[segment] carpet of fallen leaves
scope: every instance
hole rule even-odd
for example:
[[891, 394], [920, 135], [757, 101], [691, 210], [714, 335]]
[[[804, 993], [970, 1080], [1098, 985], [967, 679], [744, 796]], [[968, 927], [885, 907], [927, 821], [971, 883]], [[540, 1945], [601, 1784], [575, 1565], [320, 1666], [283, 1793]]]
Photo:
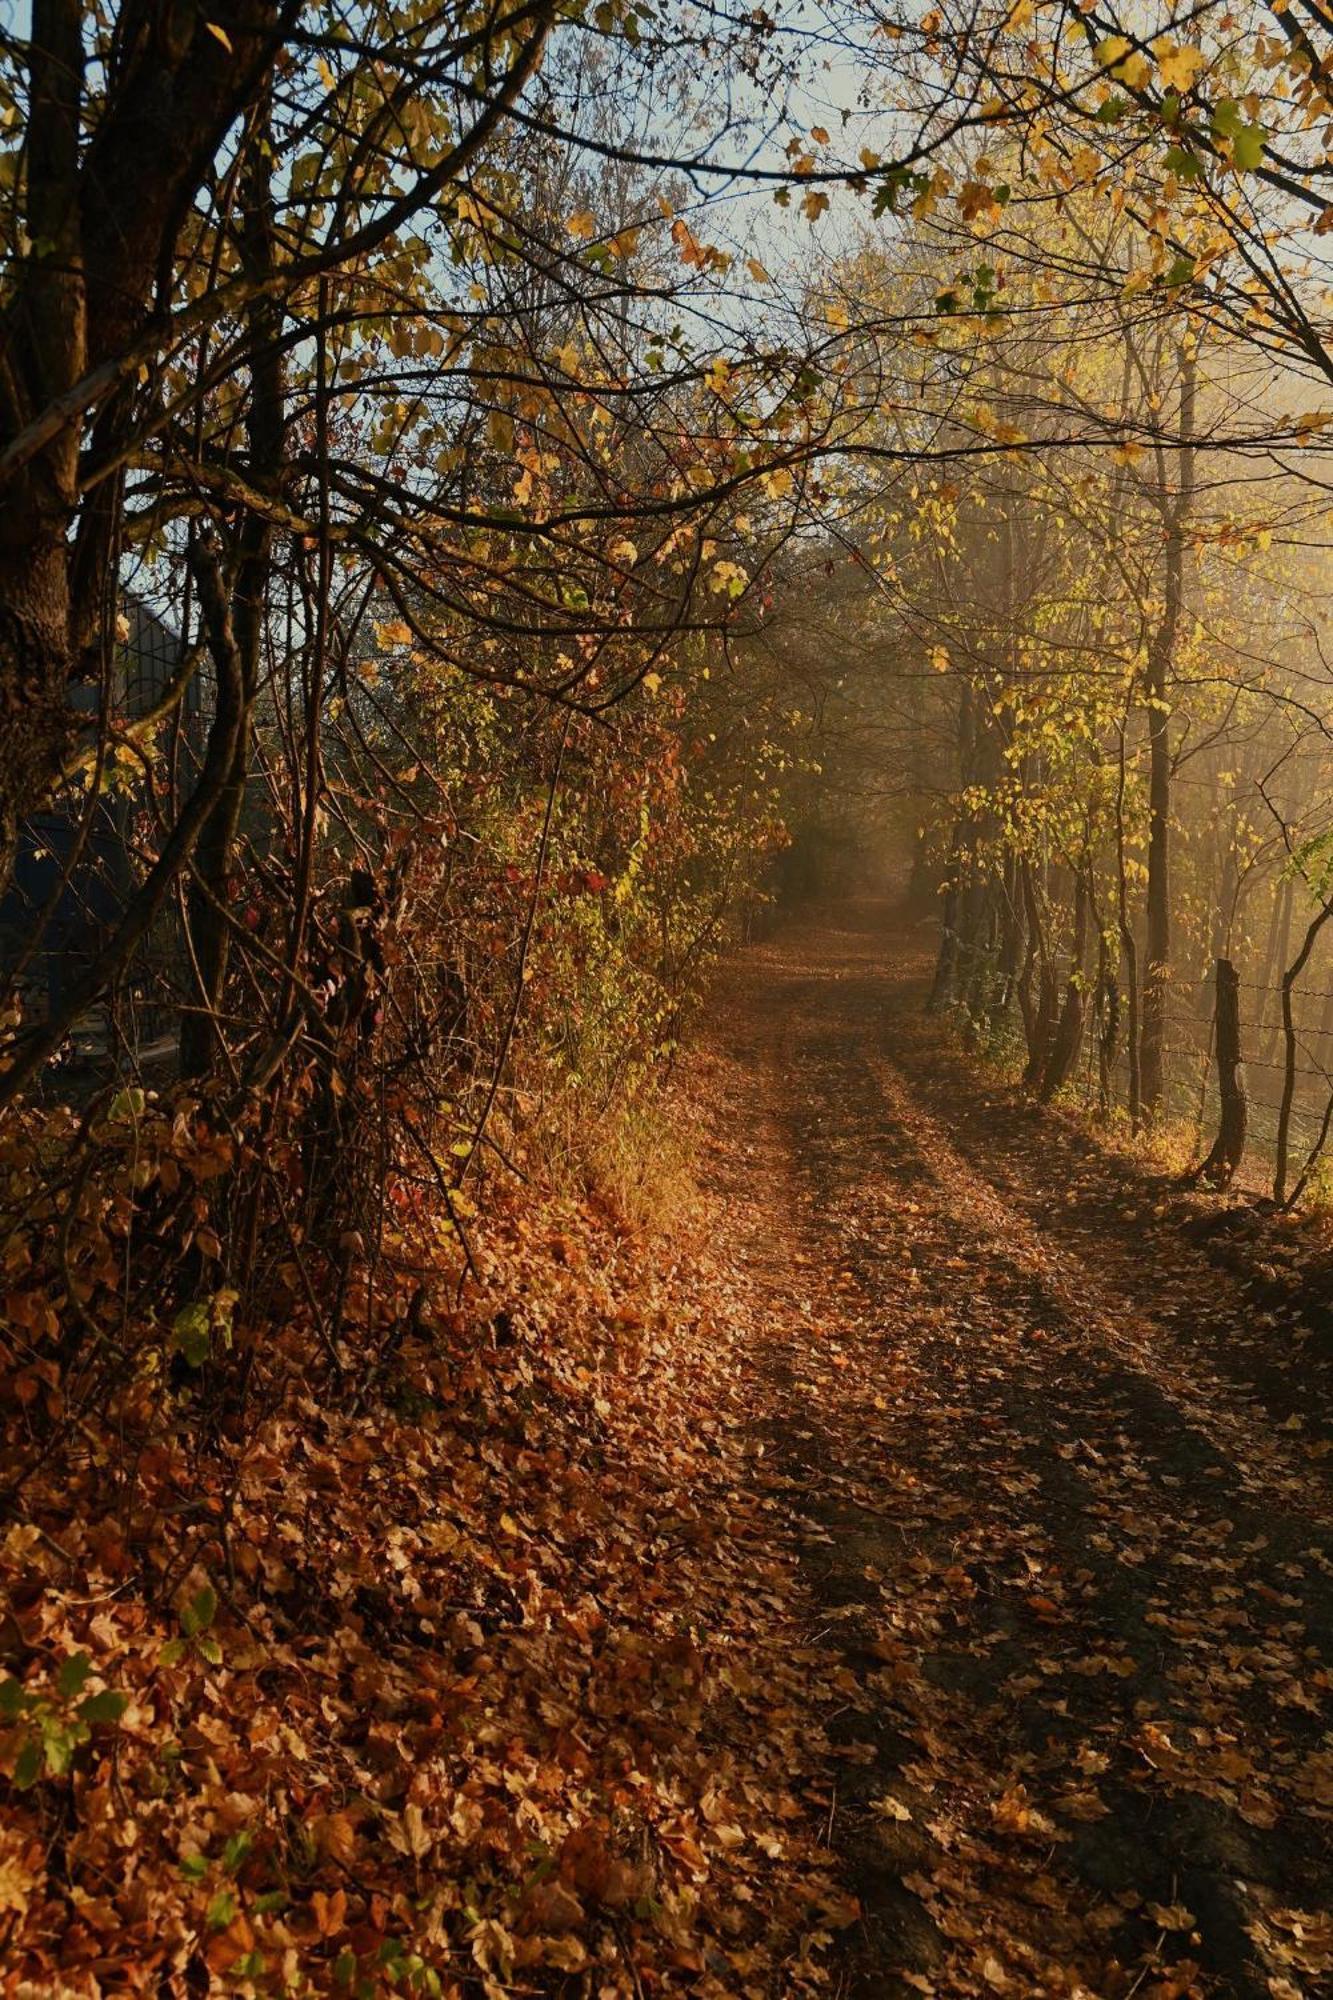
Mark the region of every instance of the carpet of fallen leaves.
[[85, 1451], [27, 1486], [23, 1519], [0, 1534], [5, 1599], [0, 1688], [0, 1990], [6, 1995], [346, 1994], [795, 1995], [827, 1985], [833, 1934], [857, 1914], [829, 1852], [822, 1716], [836, 1703], [839, 1660], [801, 1644], [808, 1624], [796, 1558], [769, 1522], [770, 1498], [755, 1476], [744, 1326], [707, 1260], [633, 1233], [603, 1209], [496, 1192], [475, 1252], [483, 1284], [427, 1313], [361, 1409], [322, 1408], [291, 1378], [266, 1419], [236, 1442], [203, 1431], [182, 1401], [176, 1438], [145, 1451], [119, 1486], [105, 1474], [115, 1441], [89, 1427]]
[[794, 2000], [801, 1995], [1307, 2000], [1333, 1992], [1333, 1400], [1311, 1308], [1285, 1244], [1249, 1222], [1210, 1241], [1224, 1208], [1181, 1198], [975, 1069], [920, 1017], [919, 961], [872, 916], [751, 950], [721, 992], [689, 1086], [705, 1185], [690, 1229], [637, 1233], [603, 1205], [492, 1187], [467, 1291], [442, 1283], [373, 1384], [336, 1404], [310, 1395], [271, 1328], [246, 1423], [208, 1420], [182, 1390], [174, 1424], [129, 1464], [95, 1424], [26, 1487], [23, 1515], [0, 1532], [0, 1992], [7, 2000], [130, 1995], [567, 1996], [567, 2000]]
[[978, 1070], [921, 1017], [923, 952], [885, 938], [880, 915], [789, 936], [747, 961], [720, 1035], [714, 1177], [768, 1343], [767, 1425], [820, 1613], [814, 1636], [842, 1650], [849, 1692], [830, 1733], [843, 1766], [831, 1826], [865, 1910], [850, 1939], [857, 1993], [1174, 2000], [1211, 1993], [1282, 2000], [1333, 1993], [1333, 1412], [1318, 1290], [1303, 1295], [1280, 1224], [1246, 1223], [1257, 1244], [1226, 1272], [1191, 1239], [1238, 1233], [1079, 1131]]

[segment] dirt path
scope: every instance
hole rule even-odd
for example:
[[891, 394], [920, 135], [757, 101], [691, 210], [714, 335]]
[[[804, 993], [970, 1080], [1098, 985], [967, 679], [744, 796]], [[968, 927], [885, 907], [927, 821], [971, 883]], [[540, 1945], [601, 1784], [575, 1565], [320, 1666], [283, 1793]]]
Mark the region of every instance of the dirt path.
[[974, 1074], [920, 1024], [921, 947], [890, 939], [873, 913], [826, 930], [804, 929], [746, 957], [721, 1005], [713, 1175], [730, 1219], [736, 1263], [768, 1338], [757, 1344], [755, 1398], [778, 1496], [803, 1551], [815, 1639], [841, 1652], [847, 1706], [835, 1721], [837, 1775], [828, 1816], [866, 1913], [852, 1940], [848, 1980], [859, 1995], [1310, 1996], [1333, 1993], [1333, 1478], [1325, 1380], [1287, 1330], [1256, 1316], [1241, 1285], [1154, 1221], [1151, 1184]]

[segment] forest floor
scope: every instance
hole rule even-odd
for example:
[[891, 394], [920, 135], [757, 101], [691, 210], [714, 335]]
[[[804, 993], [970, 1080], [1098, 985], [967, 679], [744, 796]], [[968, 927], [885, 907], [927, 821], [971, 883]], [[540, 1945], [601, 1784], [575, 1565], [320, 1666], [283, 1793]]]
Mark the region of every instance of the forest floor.
[[1243, 1258], [1231, 1273], [1183, 1226], [1167, 1184], [979, 1069], [921, 1016], [928, 933], [892, 930], [883, 911], [854, 911], [745, 953], [718, 994], [705, 1088], [712, 1108], [707, 1175], [726, 1233], [719, 1248], [754, 1319], [752, 1403], [774, 1495], [799, 1554], [813, 1642], [841, 1655], [844, 1703], [832, 1714], [828, 1830], [862, 1906], [846, 1935], [848, 1989], [857, 1994], [1317, 1995], [1333, 1993], [1333, 1374], [1298, 1297], [1274, 1308], [1271, 1264]]
[[[312, 1393], [301, 1299], [235, 1337], [253, 1359], [248, 1402], [143, 1384], [146, 1434], [127, 1454], [115, 1412], [66, 1427], [47, 1376], [20, 1373], [12, 1425], [26, 1466], [20, 1507], [0, 1533], [0, 1986], [4, 2000], [276, 2000], [276, 1995], [573, 2000], [994, 2000], [1313, 2000], [1333, 1993], [1333, 1290], [1316, 1232], [1175, 1188], [1061, 1113], [1038, 1110], [922, 1016], [928, 935], [856, 909], [740, 953], [719, 980], [673, 1107], [700, 1161], [700, 1193], [643, 1229], [600, 1196], [500, 1179], [488, 1184], [470, 1285], [440, 1279], [355, 1394]], [[16, 1278], [0, 1309], [30, 1326], [34, 1301]]]

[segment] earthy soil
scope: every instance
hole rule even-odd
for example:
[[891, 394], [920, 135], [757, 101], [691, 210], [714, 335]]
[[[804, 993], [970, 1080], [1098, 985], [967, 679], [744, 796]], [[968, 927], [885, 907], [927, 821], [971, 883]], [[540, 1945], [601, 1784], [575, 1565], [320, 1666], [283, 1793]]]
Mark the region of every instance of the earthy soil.
[[979, 1068], [921, 1013], [929, 939], [876, 909], [795, 927], [741, 959], [716, 1002], [711, 1169], [739, 1290], [755, 1314], [753, 1402], [779, 1511], [803, 1554], [812, 1641], [842, 1654], [828, 1825], [863, 1907], [848, 1937], [847, 1986], [856, 1995], [1310, 1996], [1333, 1993], [1333, 1389], [1298, 1299], [1274, 1311], [1263, 1270], [1219, 1268], [1206, 1222], [1189, 1230], [1163, 1184]]

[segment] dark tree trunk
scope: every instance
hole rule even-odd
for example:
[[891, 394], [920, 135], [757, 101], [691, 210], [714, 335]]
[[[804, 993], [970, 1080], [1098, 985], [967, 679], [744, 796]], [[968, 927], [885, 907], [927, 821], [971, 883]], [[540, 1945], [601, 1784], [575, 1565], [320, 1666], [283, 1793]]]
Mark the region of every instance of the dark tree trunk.
[[76, 728], [69, 685], [96, 677], [112, 629], [117, 513], [114, 477], [85, 498], [80, 485], [80, 453], [92, 421], [100, 457], [112, 462], [133, 431], [137, 375], [133, 351], [148, 323], [157, 285], [219, 144], [271, 59], [275, 12], [269, 0], [218, 0], [208, 11], [129, 0], [118, 11], [115, 59], [100, 84], [83, 150], [85, 8], [79, 0], [33, 0], [24, 222], [34, 250], [17, 264], [0, 313], [0, 670], [0, 891], [12, 874], [19, 828], [60, 786]]
[[1193, 447], [1196, 371], [1193, 348], [1181, 346], [1179, 484], [1166, 518], [1166, 556], [1163, 609], [1150, 644], [1146, 675], [1149, 743], [1149, 841], [1146, 904], [1146, 957], [1142, 999], [1140, 1090], [1142, 1113], [1150, 1122], [1160, 1115], [1163, 1099], [1171, 951], [1170, 842], [1171, 781], [1170, 704], [1173, 668], [1183, 609], [1185, 529], [1193, 499]]
[[[219, 1049], [219, 1021], [229, 960], [228, 881], [248, 782], [252, 715], [260, 680], [264, 633], [264, 612], [273, 541], [273, 531], [265, 517], [251, 511], [239, 529], [229, 633], [211, 633], [215, 658], [219, 643], [234, 648], [236, 671], [228, 680], [234, 714], [220, 697], [211, 729], [232, 744], [230, 768], [220, 799], [205, 823], [196, 849], [187, 912], [189, 951], [196, 991], [182, 1022], [181, 1061], [184, 1074], [198, 1076], [208, 1072]], [[262, 295], [248, 312], [253, 358], [247, 430], [251, 482], [261, 491], [276, 483], [282, 471], [285, 425], [283, 365], [277, 339], [281, 330], [280, 309]], [[271, 173], [264, 118], [252, 135], [245, 177], [246, 214], [242, 248], [249, 275], [261, 282], [274, 266]]]
[[1293, 1010], [1293, 992], [1324, 926], [1333, 916], [1333, 902], [1328, 902], [1318, 911], [1310, 923], [1297, 956], [1284, 972], [1281, 985], [1281, 1006], [1284, 1049], [1284, 1077], [1276, 1139], [1273, 1191], [1275, 1201], [1280, 1205], [1285, 1202], [1290, 1140], [1290, 1130], [1295, 1091], [1298, 1046]]
[[1197, 1178], [1207, 1180], [1222, 1189], [1230, 1185], [1240, 1167], [1246, 1143], [1248, 1116], [1247, 1094], [1242, 1055], [1239, 993], [1240, 987], [1238, 971], [1230, 961], [1220, 956], [1216, 963], [1215, 1040], [1220, 1102], [1219, 1128], [1211, 1150], [1197, 1171]]
[[1041, 1075], [1039, 1095], [1042, 1102], [1049, 1102], [1066, 1081], [1074, 1068], [1082, 1042], [1084, 1022], [1084, 978], [1087, 941], [1088, 897], [1085, 871], [1080, 870], [1076, 884], [1074, 932], [1072, 961], [1063, 1004], [1046, 1056]]

